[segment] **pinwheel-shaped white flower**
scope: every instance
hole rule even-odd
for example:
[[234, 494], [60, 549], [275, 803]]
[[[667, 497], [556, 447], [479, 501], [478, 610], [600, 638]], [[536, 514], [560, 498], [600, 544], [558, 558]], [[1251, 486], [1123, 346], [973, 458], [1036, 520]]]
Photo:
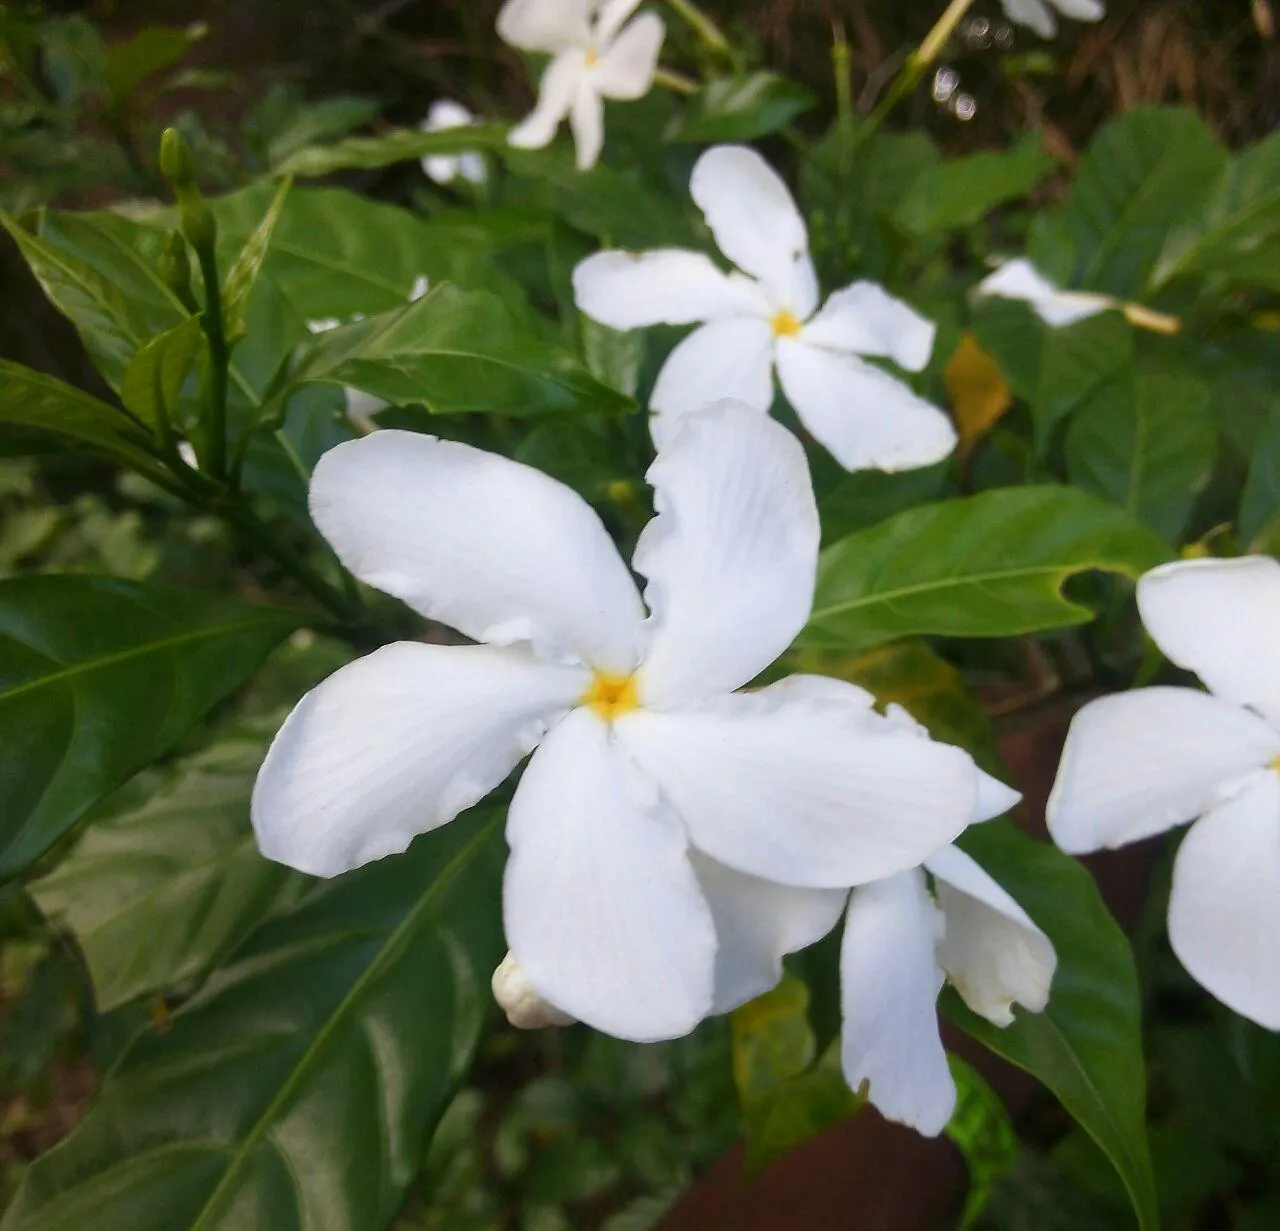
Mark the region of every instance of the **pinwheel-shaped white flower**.
[[755, 151], [741, 146], [717, 146], [705, 152], [694, 167], [690, 190], [722, 252], [738, 269], [725, 274], [705, 254], [673, 248], [635, 254], [608, 250], [585, 259], [574, 271], [575, 300], [592, 319], [621, 330], [657, 324], [701, 324], [670, 353], [651, 396], [654, 439], [659, 446], [680, 416], [712, 399], [730, 397], [766, 412], [774, 400], [773, 370], [802, 423], [847, 469], [905, 470], [938, 462], [952, 451], [957, 437], [945, 414], [861, 356], [888, 357], [905, 370], [921, 371], [932, 352], [935, 326], [875, 284], [859, 281], [831, 295], [820, 311], [818, 284], [810, 256], [805, 225], [784, 183]]
[[976, 289], [978, 296], [990, 296], [1027, 302], [1041, 320], [1055, 328], [1067, 326], [1121, 305], [1107, 295], [1085, 292], [1062, 291], [1043, 275], [1025, 257], [1008, 260], [981, 282]]
[[614, 1035], [639, 1040], [678, 1036], [692, 1029], [712, 1008], [717, 938], [698, 860], [789, 884], [847, 887], [915, 866], [964, 829], [978, 792], [972, 762], [964, 752], [888, 727], [865, 708], [832, 709], [803, 680], [737, 693], [787, 647], [809, 617], [820, 529], [803, 451], [785, 428], [747, 408], [729, 404], [688, 416], [648, 472], [658, 513], [640, 537], [633, 564], [647, 580], [645, 603], [599, 519], [579, 495], [536, 470], [455, 442], [388, 430], [339, 446], [322, 457], [313, 479], [310, 508], [319, 529], [355, 576], [485, 644], [461, 646], [394, 643], [340, 670], [301, 700], [274, 740], [254, 789], [252, 819], [264, 855], [325, 877], [405, 849], [414, 836], [444, 824], [492, 790], [535, 745], [510, 807], [503, 911], [508, 945], [531, 987], [559, 1010]]
[[1280, 1031], [1280, 563], [1264, 556], [1229, 560], [1194, 560], [1167, 564], [1143, 576], [1138, 585], [1138, 606], [1147, 631], [1172, 663], [1196, 673], [1210, 691], [1158, 685], [1090, 701], [1073, 719], [1048, 811], [1049, 831], [1061, 847], [1074, 853], [1121, 846], [1194, 820], [1176, 855], [1168, 919], [1170, 944], [1190, 975], [1229, 1007], [1269, 1029]]
[[1053, 38], [1057, 31], [1057, 21], [1054, 10], [1071, 19], [1086, 22], [1096, 22], [1106, 14], [1102, 0], [1002, 0], [1002, 5], [1007, 16], [1012, 22], [1030, 28], [1044, 38]]
[[[484, 184], [487, 178], [487, 167], [483, 156], [476, 152], [466, 152], [455, 155], [430, 155], [422, 158], [421, 164], [425, 174], [436, 183], [447, 184], [459, 177], [475, 185]], [[476, 117], [463, 105], [453, 100], [441, 99], [433, 103], [420, 126], [420, 131], [430, 133], [471, 126], [477, 122]]]
[[498, 35], [511, 46], [535, 53], [548, 53], [553, 57], [541, 76], [535, 110], [508, 134], [509, 144], [522, 148], [542, 148], [551, 142], [561, 121], [568, 116], [575, 142], [578, 169], [585, 170], [596, 165], [604, 138], [603, 99], [636, 100], [651, 88], [664, 35], [664, 26], [657, 14], [645, 13], [628, 22], [641, 0], [507, 0], [497, 18]]

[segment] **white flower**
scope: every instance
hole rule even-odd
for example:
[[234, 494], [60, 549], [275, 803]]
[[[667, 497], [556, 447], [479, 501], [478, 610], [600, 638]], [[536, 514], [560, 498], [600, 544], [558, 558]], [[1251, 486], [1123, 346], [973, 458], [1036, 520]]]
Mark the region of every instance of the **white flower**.
[[[721, 940], [717, 969], [716, 1011], [725, 1012], [773, 987], [780, 978], [782, 955], [816, 941], [834, 926], [848, 902], [841, 956], [842, 1066], [852, 1089], [868, 1083], [868, 1099], [885, 1116], [933, 1136], [942, 1130], [954, 1110], [956, 1093], [939, 1032], [935, 1000], [948, 979], [972, 1010], [1000, 1027], [1012, 1023], [1014, 1002], [1036, 1013], [1045, 1007], [1056, 963], [1053, 945], [1018, 905], [971, 857], [952, 845], [927, 856], [922, 865], [846, 892], [773, 886], [770, 896], [745, 888], [729, 901], [742, 904], [733, 917], [726, 914], [724, 888], [704, 880]], [[977, 784], [974, 823], [1006, 812], [1020, 797], [970, 763]], [[865, 707], [870, 700], [855, 686], [824, 681], [828, 705]], [[880, 723], [927, 738], [925, 731], [895, 705]]]
[[704, 254], [678, 249], [598, 253], [578, 264], [573, 276], [576, 303], [589, 316], [620, 331], [660, 323], [701, 325], [673, 350], [658, 377], [651, 399], [654, 438], [659, 447], [679, 416], [715, 398], [732, 396], [765, 413], [773, 403], [775, 365], [781, 386], [804, 426], [848, 469], [912, 469], [939, 461], [954, 449], [956, 435], [948, 418], [907, 386], [859, 356], [887, 356], [902, 368], [919, 372], [929, 360], [935, 333], [933, 324], [873, 283], [859, 281], [831, 295], [822, 309], [805, 226], [786, 185], [757, 153], [743, 146], [717, 146], [705, 152], [694, 167], [690, 189], [720, 249], [738, 269], [725, 274]]
[[511, 1025], [528, 1030], [569, 1025], [575, 1020], [543, 999], [533, 987], [512, 955], [508, 953], [500, 965], [495, 969], [491, 981], [491, 988], [495, 999], [506, 1015]]
[[[484, 184], [487, 178], [487, 168], [483, 156], [475, 151], [453, 155], [429, 155], [420, 160], [425, 174], [436, 183], [447, 184], [459, 177], [475, 185]], [[433, 103], [419, 127], [422, 132], [435, 132], [475, 125], [477, 119], [467, 108], [452, 100], [440, 99]]]
[[1043, 38], [1051, 38], [1057, 33], [1057, 23], [1053, 9], [1068, 18], [1086, 22], [1096, 22], [1106, 14], [1102, 0], [1002, 0], [1004, 11], [1010, 21], [1030, 28]]
[[1205, 559], [1169, 563], [1142, 576], [1138, 588], [1138, 607], [1147, 631], [1171, 662], [1198, 675], [1210, 692], [1183, 687], [1148, 687], [1091, 701], [1072, 722], [1047, 814], [1050, 832], [1063, 849], [1075, 853], [1122, 846], [1194, 820], [1176, 855], [1168, 920], [1170, 943], [1183, 965], [1200, 984], [1235, 1011], [1272, 1030], [1280, 1029], [1280, 565], [1261, 556], [1229, 560]]
[[737, 692], [788, 647], [811, 613], [820, 527], [803, 450], [785, 428], [744, 406], [721, 404], [687, 416], [647, 473], [658, 512], [638, 540], [633, 567], [647, 579], [644, 601], [597, 515], [575, 492], [535, 469], [465, 445], [406, 432], [381, 431], [325, 453], [313, 474], [310, 508], [319, 529], [354, 576], [485, 645], [391, 644], [341, 669], [300, 701], [271, 746], [254, 791], [251, 814], [262, 853], [313, 875], [331, 876], [398, 851], [486, 796], [535, 747], [508, 810], [504, 918], [508, 946], [533, 989], [558, 1009], [613, 1035], [641, 1040], [681, 1036], [711, 1011], [717, 939], [692, 849], [730, 869], [787, 884], [843, 888], [912, 867], [959, 834], [973, 814], [977, 789], [969, 756], [886, 725], [866, 704], [830, 707], [810, 680], [787, 680], [755, 692]]
[[643, 97], [651, 87], [664, 34], [664, 25], [656, 14], [645, 13], [627, 22], [641, 0], [507, 0], [497, 17], [498, 36], [514, 47], [553, 56], [541, 78], [535, 110], [508, 135], [509, 144], [522, 148], [542, 148], [551, 142], [561, 121], [568, 116], [575, 141], [579, 170], [593, 168], [603, 145], [603, 99], [634, 100]]
[[1057, 329], [1120, 306], [1109, 296], [1094, 293], [1062, 291], [1040, 273], [1031, 262], [1022, 257], [1004, 263], [977, 286], [976, 291], [979, 296], [990, 296], [1023, 301], [1046, 323]]

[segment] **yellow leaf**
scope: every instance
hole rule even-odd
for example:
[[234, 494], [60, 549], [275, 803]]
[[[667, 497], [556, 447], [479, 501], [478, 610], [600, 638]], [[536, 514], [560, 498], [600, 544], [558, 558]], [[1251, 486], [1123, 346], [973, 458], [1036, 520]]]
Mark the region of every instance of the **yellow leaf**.
[[958, 450], [961, 457], [966, 457], [1012, 405], [1013, 397], [994, 358], [981, 347], [971, 332], [966, 332], [956, 350], [944, 368], [943, 377], [951, 398], [953, 414], [960, 438]]

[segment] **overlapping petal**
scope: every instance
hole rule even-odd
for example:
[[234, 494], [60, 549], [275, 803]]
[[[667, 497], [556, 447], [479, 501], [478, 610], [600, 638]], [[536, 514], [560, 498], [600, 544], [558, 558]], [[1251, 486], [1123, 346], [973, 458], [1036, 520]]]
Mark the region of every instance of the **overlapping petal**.
[[1050, 833], [1058, 845], [1072, 854], [1117, 847], [1164, 831], [1201, 815], [1242, 777], [1280, 754], [1280, 733], [1243, 708], [1190, 688], [1152, 687], [1100, 698], [1085, 705], [1073, 719], [1046, 814]]
[[690, 1032], [712, 1009], [716, 942], [711, 913], [688, 858], [684, 832], [646, 780], [620, 756], [606, 726], [588, 709], [577, 709], [552, 730], [526, 768], [510, 808], [507, 835], [511, 851], [504, 882], [504, 919], [509, 947], [534, 988], [558, 1009], [616, 1037], [640, 1042], [677, 1037]]
[[[645, 95], [651, 88], [665, 32], [662, 20], [654, 13], [644, 13], [631, 22], [606, 49], [588, 77], [592, 87], [605, 97], [620, 100], [635, 100]], [[611, 7], [608, 3], [602, 8], [596, 36], [603, 45], [613, 39], [612, 31], [606, 31], [607, 10]], [[621, 5], [615, 1], [612, 7], [634, 9], [635, 5], [626, 0]]]
[[643, 0], [591, 0], [591, 4], [595, 11], [594, 32], [597, 43], [607, 45], [613, 41]]
[[274, 739], [255, 784], [251, 812], [259, 849], [269, 858], [316, 876], [333, 876], [406, 848], [414, 837], [446, 823], [497, 786], [540, 737], [549, 721], [571, 706], [588, 681], [586, 671], [543, 665], [521, 651], [483, 646], [449, 647], [402, 642], [389, 645], [340, 669], [301, 699]]
[[558, 658], [571, 656], [604, 670], [628, 674], [638, 662], [645, 613], [633, 580], [597, 515], [576, 493], [536, 469], [462, 444], [405, 431], [383, 431], [335, 447], [322, 457], [312, 479], [310, 503], [314, 522], [348, 568], [363, 581], [406, 602], [421, 614], [449, 625], [475, 639], [496, 644], [529, 642], [536, 652]]
[[1256, 709], [1280, 731], [1280, 562], [1265, 556], [1250, 556], [1233, 559], [1204, 559], [1173, 562], [1148, 572], [1138, 581], [1138, 604], [1145, 628], [1170, 660], [1195, 673], [1217, 697]]
[[585, 70], [584, 54], [576, 51], [568, 51], [556, 56], [545, 69], [540, 80], [537, 100], [533, 111], [508, 133], [508, 143], [516, 148], [532, 149], [543, 148], [551, 142], [560, 123], [570, 112], [580, 91]]
[[554, 54], [570, 47], [587, 47], [590, 37], [591, 0], [507, 0], [498, 14], [497, 29], [500, 38], [510, 45], [528, 51]]
[[679, 418], [716, 400], [736, 400], [764, 413], [773, 402], [773, 364], [772, 333], [767, 320], [743, 316], [711, 320], [694, 331], [673, 349], [659, 374], [650, 398], [653, 438], [660, 451], [672, 437]]
[[904, 302], [889, 294], [877, 284], [861, 280], [832, 294], [820, 310], [803, 328], [798, 339], [801, 343], [849, 353], [890, 358], [907, 371], [920, 371], [927, 365], [934, 345], [936, 326]]
[[574, 137], [576, 165], [578, 170], [589, 170], [598, 160], [604, 142], [604, 125], [603, 102], [595, 87], [584, 77], [580, 82], [569, 111], [570, 127]]
[[741, 687], [770, 665], [792, 642], [810, 615], [820, 538], [820, 524], [805, 455], [797, 439], [780, 424], [745, 405], [723, 402], [684, 417], [645, 476], [654, 489], [655, 518], [642, 531], [633, 560], [634, 569], [648, 580], [644, 595], [652, 616], [652, 632], [640, 679], [642, 704], [663, 709]]
[[1027, 302], [1041, 319], [1053, 327], [1063, 327], [1106, 311], [1115, 306], [1108, 297], [1084, 292], [1063, 292], [1040, 273], [1026, 258], [1017, 258], [1006, 262], [977, 286], [977, 294]]

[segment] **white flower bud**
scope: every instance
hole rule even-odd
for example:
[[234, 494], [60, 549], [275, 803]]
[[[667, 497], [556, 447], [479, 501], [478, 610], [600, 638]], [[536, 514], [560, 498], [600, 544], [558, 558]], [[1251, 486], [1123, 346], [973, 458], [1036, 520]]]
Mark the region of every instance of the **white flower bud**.
[[495, 999], [513, 1026], [520, 1029], [535, 1029], [566, 1026], [574, 1023], [576, 1019], [562, 1012], [540, 996], [516, 961], [510, 951], [493, 973], [491, 985]]

